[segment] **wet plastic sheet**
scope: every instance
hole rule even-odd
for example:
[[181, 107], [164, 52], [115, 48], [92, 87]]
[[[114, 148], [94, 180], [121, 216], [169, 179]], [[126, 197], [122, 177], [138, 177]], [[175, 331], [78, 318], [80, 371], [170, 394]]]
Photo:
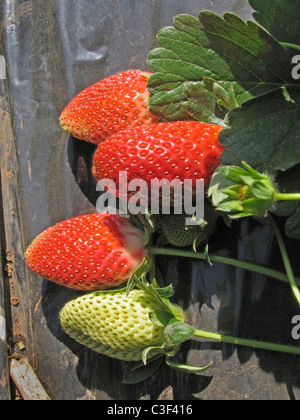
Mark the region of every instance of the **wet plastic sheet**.
[[[59, 311], [66, 301], [76, 296], [75, 292], [50, 283], [32, 274], [25, 266], [23, 256], [24, 250], [38, 233], [59, 221], [95, 210], [96, 188], [90, 173], [90, 167], [94, 146], [70, 138], [59, 128], [58, 117], [63, 108], [79, 91], [105, 77], [130, 68], [146, 69], [146, 54], [156, 46], [155, 35], [161, 27], [172, 24], [172, 18], [179, 13], [197, 14], [200, 10], [207, 9], [221, 14], [232, 10], [244, 18], [251, 18], [251, 11], [246, 0], [57, 0], [3, 0], [1, 22], [2, 51], [7, 63], [7, 79], [2, 81], [2, 121], [1, 168], [5, 235], [5, 245], [9, 252], [12, 270], [7, 283], [8, 293], [18, 299], [18, 305], [6, 304], [11, 348], [27, 356], [50, 397], [57, 400], [92, 399], [104, 400], [153, 399], [179, 400], [196, 399], [268, 399], [300, 399], [300, 358], [196, 340], [185, 343], [179, 355], [179, 360], [187, 360], [189, 364], [204, 365], [213, 360], [212, 368], [203, 375], [189, 376], [162, 366], [152, 378], [139, 385], [121, 385], [124, 364], [95, 353], [74, 342], [63, 333], [58, 320]], [[185, 310], [188, 322], [200, 328], [254, 339], [295, 344], [291, 337], [292, 319], [299, 311], [288, 286], [255, 274], [217, 264], [210, 266], [206, 263], [182, 259], [160, 257], [157, 263], [167, 281], [175, 286], [175, 299]], [[230, 228], [220, 225], [210, 243], [210, 252], [268, 265], [283, 270], [279, 253], [270, 228], [253, 222], [245, 221]], [[289, 246], [297, 261], [299, 245], [291, 242]]]
[[3, 269], [1, 261], [0, 264], [0, 322], [0, 400], [9, 400], [10, 398], [9, 376], [8, 369], [8, 358], [6, 336], [6, 319], [4, 297], [4, 288], [2, 271]]

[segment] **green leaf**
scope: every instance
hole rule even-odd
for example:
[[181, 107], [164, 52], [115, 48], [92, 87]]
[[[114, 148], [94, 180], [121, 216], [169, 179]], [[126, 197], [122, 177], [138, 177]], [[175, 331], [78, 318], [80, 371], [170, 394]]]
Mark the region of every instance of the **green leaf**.
[[[239, 17], [231, 13], [225, 13], [224, 18], [209, 12], [204, 12], [199, 13], [199, 19], [204, 28], [207, 39], [206, 48], [211, 48], [221, 56], [225, 56], [227, 63], [231, 66], [231, 70], [235, 76], [233, 81], [238, 81], [243, 86], [250, 86], [261, 94], [274, 89], [270, 84], [280, 85], [284, 82], [293, 82], [289, 66], [292, 54], [284, 50], [281, 45], [262, 28], [252, 21], [245, 22]], [[264, 83], [267, 85], [261, 89]], [[256, 92], [254, 96], [259, 95]], [[280, 56], [276, 56], [277, 52]]]
[[[158, 44], [162, 47], [150, 52], [148, 56], [148, 65], [156, 73], [149, 79], [148, 88], [151, 94], [149, 105], [152, 111], [167, 120], [188, 119], [192, 117], [210, 122], [215, 114], [215, 106], [217, 101], [221, 100], [222, 105], [230, 107], [239, 106], [250, 99], [274, 90], [282, 86], [295, 84], [291, 74], [291, 66], [292, 54], [281, 46], [277, 41], [258, 25], [253, 22], [245, 22], [238, 16], [227, 12], [223, 18], [211, 12], [204, 11], [199, 14], [199, 19], [188, 15], [178, 15], [174, 20], [174, 27], [167, 27], [160, 30], [157, 37]], [[202, 103], [204, 110], [200, 112]], [[210, 78], [214, 83], [208, 82]]]
[[267, 95], [251, 100], [238, 109], [233, 110], [229, 113], [226, 121], [229, 127], [224, 129], [220, 135], [220, 143], [227, 147], [220, 158], [223, 165], [238, 165], [244, 160], [259, 172], [266, 171], [270, 174], [274, 174], [279, 170], [286, 170], [296, 165], [300, 162], [300, 92], [292, 93], [293, 101], [287, 101], [285, 92], [280, 89]]
[[211, 123], [219, 124], [223, 124], [223, 121], [217, 118], [214, 114], [216, 104], [216, 100], [215, 95], [213, 95], [208, 91], [203, 82], [186, 82], [183, 87], [183, 93], [187, 100], [181, 104], [182, 106], [187, 113], [192, 118], [199, 121], [205, 121]]
[[251, 7], [257, 11], [253, 15], [256, 21], [269, 31], [275, 38], [282, 42], [294, 43], [300, 45], [300, 33], [299, 29], [300, 15], [300, 5], [299, 0], [249, 0]]
[[182, 343], [187, 340], [194, 335], [195, 329], [189, 325], [186, 324], [182, 322], [177, 321], [173, 322], [171, 321], [165, 330], [165, 339], [166, 343], [170, 343], [172, 345], [178, 345]]
[[286, 228], [286, 234], [290, 237], [294, 239], [300, 239], [300, 206], [298, 203], [295, 210], [288, 219], [286, 223], [285, 230]]
[[234, 109], [239, 106], [234, 90], [234, 86], [232, 83], [226, 90], [226, 87], [224, 86], [219, 82], [211, 78], [204, 77], [204, 83], [205, 87], [213, 93], [215, 94], [215, 96], [219, 98], [219, 99], [218, 103], [229, 110]]
[[145, 365], [141, 362], [128, 362], [125, 367], [123, 375], [123, 384], [136, 384], [142, 382], [150, 377], [154, 374], [161, 364], [163, 357], [161, 356], [157, 358]]

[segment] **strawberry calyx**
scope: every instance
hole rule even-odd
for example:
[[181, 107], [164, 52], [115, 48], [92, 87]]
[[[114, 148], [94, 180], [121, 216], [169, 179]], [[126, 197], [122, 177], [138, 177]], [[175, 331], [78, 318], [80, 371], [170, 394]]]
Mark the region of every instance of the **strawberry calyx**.
[[211, 196], [213, 204], [221, 211], [228, 213], [231, 219], [237, 219], [251, 216], [260, 217], [265, 217], [277, 199], [277, 191], [273, 181], [268, 175], [259, 173], [250, 166], [246, 162], [242, 162], [243, 167], [237, 166], [220, 166], [216, 171], [212, 179], [209, 191], [209, 196]]
[[242, 162], [243, 167], [237, 166], [219, 166], [213, 175], [208, 193], [208, 196], [212, 198], [212, 202], [218, 210], [229, 213], [231, 218], [234, 219], [251, 216], [261, 217], [265, 217], [272, 208], [275, 203], [279, 201], [291, 201], [300, 200], [300, 192], [294, 192], [289, 193], [285, 192], [280, 192], [272, 177], [258, 172], [245, 162]]
[[[195, 328], [185, 323], [185, 316], [183, 310], [175, 304], [171, 303], [170, 299], [174, 293], [172, 285], [160, 288], [154, 276], [149, 282], [146, 275], [151, 273], [152, 265], [153, 261], [151, 257], [147, 256], [139, 267], [129, 280], [127, 286], [127, 294], [129, 295], [133, 289], [137, 288], [149, 295], [155, 302], [155, 309], [150, 315], [150, 319], [153, 324], [164, 329], [164, 340], [161, 345], [158, 345], [146, 347], [142, 353], [142, 360], [144, 367], [161, 357], [165, 356], [166, 364], [170, 367], [188, 373], [199, 373], [209, 368], [211, 364], [200, 367], [191, 366], [176, 362], [172, 359], [179, 351], [182, 343], [190, 339], [196, 332]], [[139, 367], [139, 374], [133, 381], [132, 374], [130, 370], [130, 383], [135, 383], [140, 382], [141, 365], [138, 361], [132, 368], [133, 371]], [[123, 382], [128, 383], [128, 378], [125, 377]], [[142, 373], [144, 381], [144, 374]]]
[[152, 76], [152, 73], [148, 72], [140, 72], [140, 74], [148, 79]]

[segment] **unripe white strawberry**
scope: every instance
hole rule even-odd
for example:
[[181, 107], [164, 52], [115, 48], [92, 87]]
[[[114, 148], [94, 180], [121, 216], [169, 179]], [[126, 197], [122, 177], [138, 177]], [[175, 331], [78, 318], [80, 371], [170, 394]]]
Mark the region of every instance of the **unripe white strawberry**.
[[[165, 342], [164, 331], [166, 328], [158, 323], [153, 323], [151, 319], [155, 314], [155, 310], [160, 308], [158, 302], [150, 295], [141, 290], [134, 289], [127, 297], [125, 290], [119, 290], [106, 292], [100, 291], [94, 292], [80, 297], [67, 303], [61, 311], [60, 316], [62, 326], [66, 333], [78, 342], [98, 352], [117, 359], [128, 361], [137, 361], [142, 359], [142, 353], [146, 348], [154, 346], [163, 346]], [[155, 350], [151, 355], [155, 356]]]

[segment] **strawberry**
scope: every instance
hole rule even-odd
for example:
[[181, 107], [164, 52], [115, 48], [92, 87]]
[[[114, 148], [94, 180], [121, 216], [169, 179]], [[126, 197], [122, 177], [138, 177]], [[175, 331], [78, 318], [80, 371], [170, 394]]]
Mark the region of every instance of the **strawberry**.
[[111, 135], [127, 128], [142, 125], [150, 125], [158, 121], [158, 117], [154, 116], [148, 109], [148, 103], [149, 93], [147, 89], [148, 80], [151, 74], [142, 72], [137, 70], [129, 70], [109, 77], [85, 89], [76, 96], [63, 111], [60, 117], [60, 124], [63, 129], [70, 134], [79, 139], [98, 144]]
[[99, 145], [94, 156], [93, 169], [93, 174], [97, 181], [104, 179], [114, 180], [117, 189], [116, 194], [120, 197], [120, 171], [127, 173], [127, 186], [133, 179], [142, 179], [150, 186], [152, 179], [160, 180], [165, 179], [170, 182], [175, 179], [179, 179], [182, 183], [187, 179], [193, 181], [193, 186], [197, 179], [204, 179], [205, 185], [207, 186], [215, 169], [220, 164], [219, 159], [224, 148], [218, 143], [218, 136], [222, 129], [221, 126], [193, 121], [170, 122], [132, 128], [116, 134], [112, 136]]
[[144, 234], [127, 220], [118, 215], [102, 214], [95, 213], [77, 217], [67, 220], [52, 227], [41, 233], [32, 243], [27, 250], [25, 256], [28, 265], [35, 273], [61, 285], [78, 290], [89, 291], [119, 286], [127, 281], [135, 270], [142, 262], [146, 254], [144, 246]]
[[162, 230], [165, 237], [170, 244], [176, 247], [183, 247], [198, 246], [202, 243], [205, 243], [214, 231], [218, 215], [209, 203], [205, 202], [204, 207], [205, 220], [196, 225], [188, 226], [186, 224], [186, 214], [177, 214], [161, 215], [160, 217], [162, 226]]
[[[133, 289], [127, 297], [126, 290], [121, 290], [105, 292], [98, 291], [80, 297], [67, 303], [60, 312], [60, 318], [61, 324], [65, 332], [78, 342], [98, 352], [117, 359], [129, 361], [137, 361], [142, 359], [142, 353], [146, 348], [154, 346], [163, 346], [165, 342], [164, 332], [165, 328], [162, 324], [152, 322], [152, 318], [159, 306], [155, 298], [141, 290]], [[184, 316], [180, 310], [176, 307], [176, 314], [183, 320]], [[152, 356], [162, 351], [153, 349]]]

